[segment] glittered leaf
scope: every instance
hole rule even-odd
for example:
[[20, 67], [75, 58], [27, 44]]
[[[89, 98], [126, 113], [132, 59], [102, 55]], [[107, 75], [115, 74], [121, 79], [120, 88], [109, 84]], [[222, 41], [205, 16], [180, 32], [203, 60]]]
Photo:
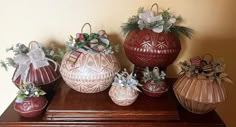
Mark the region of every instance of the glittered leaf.
[[221, 78], [228, 77], [228, 74], [224, 73], [222, 73], [218, 76]]
[[49, 54], [51, 56], [53, 56], [55, 53], [52, 49]]
[[234, 84], [232, 80], [228, 77], [224, 77], [223, 80], [224, 81], [231, 84]]
[[6, 57], [7, 64], [15, 68], [17, 67], [17, 65], [13, 59], [9, 57], [7, 59]]
[[60, 58], [64, 58], [63, 57], [65, 53], [65, 51], [63, 51], [63, 50], [59, 48], [58, 50], [58, 54]]
[[11, 47], [6, 49], [6, 52], [12, 51], [13, 50], [13, 46]]
[[139, 13], [143, 13], [144, 11], [144, 7], [140, 7], [137, 12], [139, 15]]
[[142, 92], [140, 89], [139, 90], [137, 86], [131, 86], [131, 88], [139, 92]]
[[74, 38], [71, 34], [69, 37], [69, 41], [72, 42], [73, 42]]
[[41, 90], [40, 90], [38, 94], [39, 95], [41, 96], [46, 94], [46, 92], [45, 92]]
[[3, 61], [0, 61], [0, 66], [3, 67], [7, 72], [8, 70], [7, 64]]

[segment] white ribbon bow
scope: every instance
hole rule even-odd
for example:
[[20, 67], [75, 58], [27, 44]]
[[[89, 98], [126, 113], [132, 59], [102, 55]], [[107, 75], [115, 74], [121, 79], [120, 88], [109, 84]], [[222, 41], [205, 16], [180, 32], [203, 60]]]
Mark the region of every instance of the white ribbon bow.
[[57, 69], [57, 64], [52, 60], [48, 58], [46, 58], [44, 51], [39, 46], [37, 47], [35, 49], [35, 47], [30, 50], [27, 54], [20, 54], [15, 57], [14, 60], [18, 65], [18, 69], [17, 69], [13, 78], [13, 80], [15, 80], [20, 76], [21, 76], [21, 80], [25, 81], [29, 72], [31, 62], [35, 70], [45, 66], [48, 66], [49, 64], [48, 60], [52, 61], [55, 65], [55, 72]]
[[151, 24], [149, 23], [160, 22], [156, 24], [157, 25], [153, 27], [152, 30], [154, 32], [159, 33], [163, 32], [164, 28], [166, 31], [166, 29], [168, 30], [172, 25], [176, 23], [176, 18], [172, 16], [173, 17], [170, 17], [166, 24], [165, 29], [164, 26], [165, 23], [161, 14], [156, 16], [154, 15], [153, 11], [145, 11], [147, 12], [139, 13], [139, 19], [138, 24], [143, 27], [144, 26], [146, 25], [144, 24]]

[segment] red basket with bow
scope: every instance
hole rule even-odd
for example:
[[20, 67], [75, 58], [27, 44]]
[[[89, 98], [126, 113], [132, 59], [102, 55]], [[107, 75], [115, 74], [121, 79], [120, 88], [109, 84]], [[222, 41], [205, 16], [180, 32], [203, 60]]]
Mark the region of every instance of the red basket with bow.
[[60, 76], [59, 72], [58, 71], [58, 66], [59, 66], [55, 61], [51, 59], [46, 57], [44, 52], [37, 41], [31, 41], [29, 44], [29, 52], [26, 54], [20, 54], [15, 57], [14, 60], [17, 64], [18, 65], [13, 75], [12, 80], [16, 85], [17, 86], [18, 86], [24, 82], [29, 82], [33, 83], [37, 86], [39, 86], [49, 84], [57, 80]]

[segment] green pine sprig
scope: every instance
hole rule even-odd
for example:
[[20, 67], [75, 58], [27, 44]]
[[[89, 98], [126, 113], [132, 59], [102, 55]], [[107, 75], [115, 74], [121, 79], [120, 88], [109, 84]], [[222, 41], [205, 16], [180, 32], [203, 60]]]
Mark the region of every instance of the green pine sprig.
[[180, 38], [181, 34], [189, 38], [190, 40], [191, 38], [193, 33], [193, 29], [186, 27], [182, 26], [178, 26], [176, 25], [170, 28], [170, 32], [174, 33], [178, 38], [179, 36]]

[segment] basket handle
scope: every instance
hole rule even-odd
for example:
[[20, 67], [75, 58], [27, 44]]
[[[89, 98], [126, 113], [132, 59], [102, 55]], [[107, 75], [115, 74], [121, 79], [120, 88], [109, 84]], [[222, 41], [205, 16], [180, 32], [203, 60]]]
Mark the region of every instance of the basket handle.
[[83, 30], [86, 25], [88, 25], [90, 29], [90, 35], [92, 31], [92, 29], [90, 23], [86, 23], [82, 26], [81, 31], [82, 34], [83, 32]]
[[154, 67], [153, 70], [157, 70], [159, 73], [159, 68], [158, 67]]
[[58, 68], [60, 68], [60, 65], [56, 62], [53, 60], [49, 58], [45, 58], [49, 61], [50, 61], [55, 65], [54, 70], [55, 71], [57, 71]]
[[38, 42], [36, 41], [31, 41], [28, 46], [30, 50], [31, 49], [36, 48], [40, 48], [40, 46]]
[[129, 75], [128, 72], [122, 72], [122, 74], [125, 78], [126, 77]]
[[159, 7], [157, 3], [154, 3], [151, 7], [151, 12], [153, 9], [155, 5], [156, 7], [157, 11], [156, 9], [157, 14], [158, 12]]
[[[30, 42], [28, 47], [30, 48], [28, 49], [37, 48], [35, 47], [39, 48], [40, 48], [40, 46], [38, 42], [36, 41], [32, 41]], [[52, 62], [55, 66], [54, 70], [57, 71], [57, 68], [61, 66], [56, 62], [53, 60], [49, 58], [46, 58], [47, 60]], [[36, 45], [37, 46], [35, 46], [35, 45]]]
[[202, 56], [202, 60], [209, 62], [212, 62], [214, 60], [213, 56], [209, 53], [207, 53]]

